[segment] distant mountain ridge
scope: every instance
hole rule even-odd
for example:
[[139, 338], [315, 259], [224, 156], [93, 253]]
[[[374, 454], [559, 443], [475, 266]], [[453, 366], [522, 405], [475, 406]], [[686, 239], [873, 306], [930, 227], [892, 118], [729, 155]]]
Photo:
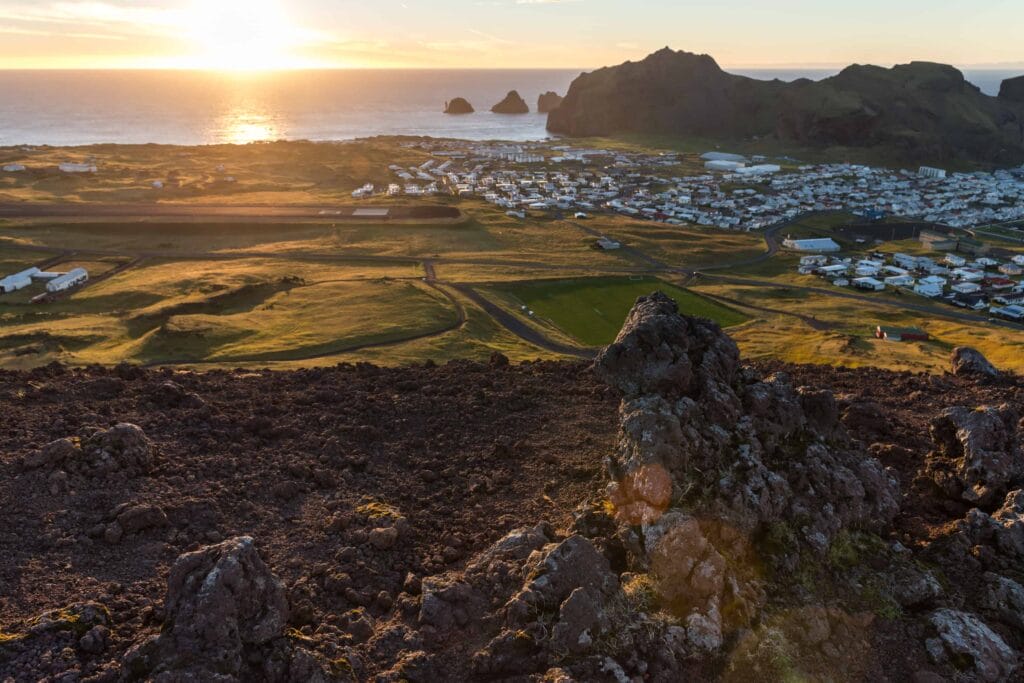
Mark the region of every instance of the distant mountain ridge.
[[958, 160], [990, 164], [1024, 164], [1024, 101], [1017, 78], [1006, 81], [1001, 97], [986, 96], [953, 66], [918, 61], [889, 68], [855, 65], [824, 81], [763, 81], [724, 72], [712, 57], [664, 48], [639, 62], [631, 62], [581, 75], [572, 84], [561, 105], [548, 115], [549, 131], [572, 136], [595, 136], [631, 133], [706, 137], [727, 140], [771, 138], [808, 147], [887, 147], [903, 159], [923, 161]]

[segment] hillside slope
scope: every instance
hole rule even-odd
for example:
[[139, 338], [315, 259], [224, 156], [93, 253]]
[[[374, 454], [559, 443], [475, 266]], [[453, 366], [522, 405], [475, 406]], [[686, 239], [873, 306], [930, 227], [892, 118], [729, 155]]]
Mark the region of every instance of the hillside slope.
[[859, 681], [1008, 680], [1018, 671], [1023, 648], [1024, 464], [1018, 418], [1024, 407], [1024, 381], [1015, 376], [918, 374], [740, 363], [737, 347], [711, 322], [679, 315], [664, 295], [640, 299], [618, 339], [594, 364], [471, 362], [392, 369], [360, 365], [291, 372], [160, 373], [134, 368], [0, 372], [0, 504], [0, 680], [438, 681], [807, 680]]
[[711, 56], [672, 51], [666, 48], [639, 62], [631, 62], [582, 75], [574, 81], [560, 107], [549, 113], [549, 131], [574, 136], [641, 134], [706, 137], [725, 141], [767, 138], [808, 147], [881, 147], [905, 159], [924, 161], [966, 161], [990, 164], [1016, 164], [1024, 162], [1024, 104], [1010, 87], [1002, 97], [989, 97], [965, 80], [961, 72], [947, 65], [919, 62], [888, 68], [855, 65], [824, 81], [761, 81], [724, 72]]

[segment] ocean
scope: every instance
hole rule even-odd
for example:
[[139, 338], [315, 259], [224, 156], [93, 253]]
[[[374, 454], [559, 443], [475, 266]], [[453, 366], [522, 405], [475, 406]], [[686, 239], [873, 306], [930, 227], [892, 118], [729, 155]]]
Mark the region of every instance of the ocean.
[[[169, 71], [0, 71], [0, 145], [82, 145], [104, 143], [220, 144], [282, 139], [337, 140], [383, 135], [419, 135], [477, 140], [494, 139], [521, 141], [545, 139], [546, 116], [535, 113], [518, 116], [492, 115], [488, 109], [515, 88], [534, 110], [538, 95], [551, 89], [563, 95], [580, 70], [334, 70], [246, 74]], [[823, 69], [734, 70], [748, 76], [765, 79], [826, 78], [836, 71]], [[1019, 72], [965, 71], [968, 78], [988, 94], [998, 94], [1000, 81]], [[456, 97], [467, 97], [478, 113], [465, 116], [449, 116], [442, 113], [445, 102]]]

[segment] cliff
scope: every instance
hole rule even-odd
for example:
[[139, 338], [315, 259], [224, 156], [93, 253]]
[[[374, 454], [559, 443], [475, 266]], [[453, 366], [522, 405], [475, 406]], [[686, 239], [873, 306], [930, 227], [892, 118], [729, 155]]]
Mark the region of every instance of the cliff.
[[1024, 104], [1014, 95], [1019, 91], [1011, 81], [1007, 97], [989, 97], [965, 80], [961, 72], [947, 65], [919, 62], [888, 68], [855, 65], [824, 81], [762, 81], [724, 72], [712, 57], [665, 49], [637, 63], [631, 62], [582, 75], [574, 81], [561, 106], [549, 114], [548, 130], [572, 136], [647, 134], [705, 137], [722, 140], [746, 140], [766, 138], [813, 148], [842, 147], [883, 149], [891, 156], [920, 161], [960, 160], [994, 164], [1014, 164], [1024, 162]]

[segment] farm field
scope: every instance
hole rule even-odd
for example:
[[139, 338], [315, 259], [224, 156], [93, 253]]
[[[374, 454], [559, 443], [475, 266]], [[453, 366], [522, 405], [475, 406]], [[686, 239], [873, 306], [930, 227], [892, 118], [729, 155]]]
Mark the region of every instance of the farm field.
[[584, 346], [601, 346], [613, 342], [635, 300], [659, 289], [675, 299], [685, 314], [709, 318], [728, 328], [746, 322], [747, 317], [741, 313], [668, 283], [649, 277], [603, 278], [545, 281], [504, 285], [498, 288], [513, 300], [534, 311], [536, 317], [549, 322]]

